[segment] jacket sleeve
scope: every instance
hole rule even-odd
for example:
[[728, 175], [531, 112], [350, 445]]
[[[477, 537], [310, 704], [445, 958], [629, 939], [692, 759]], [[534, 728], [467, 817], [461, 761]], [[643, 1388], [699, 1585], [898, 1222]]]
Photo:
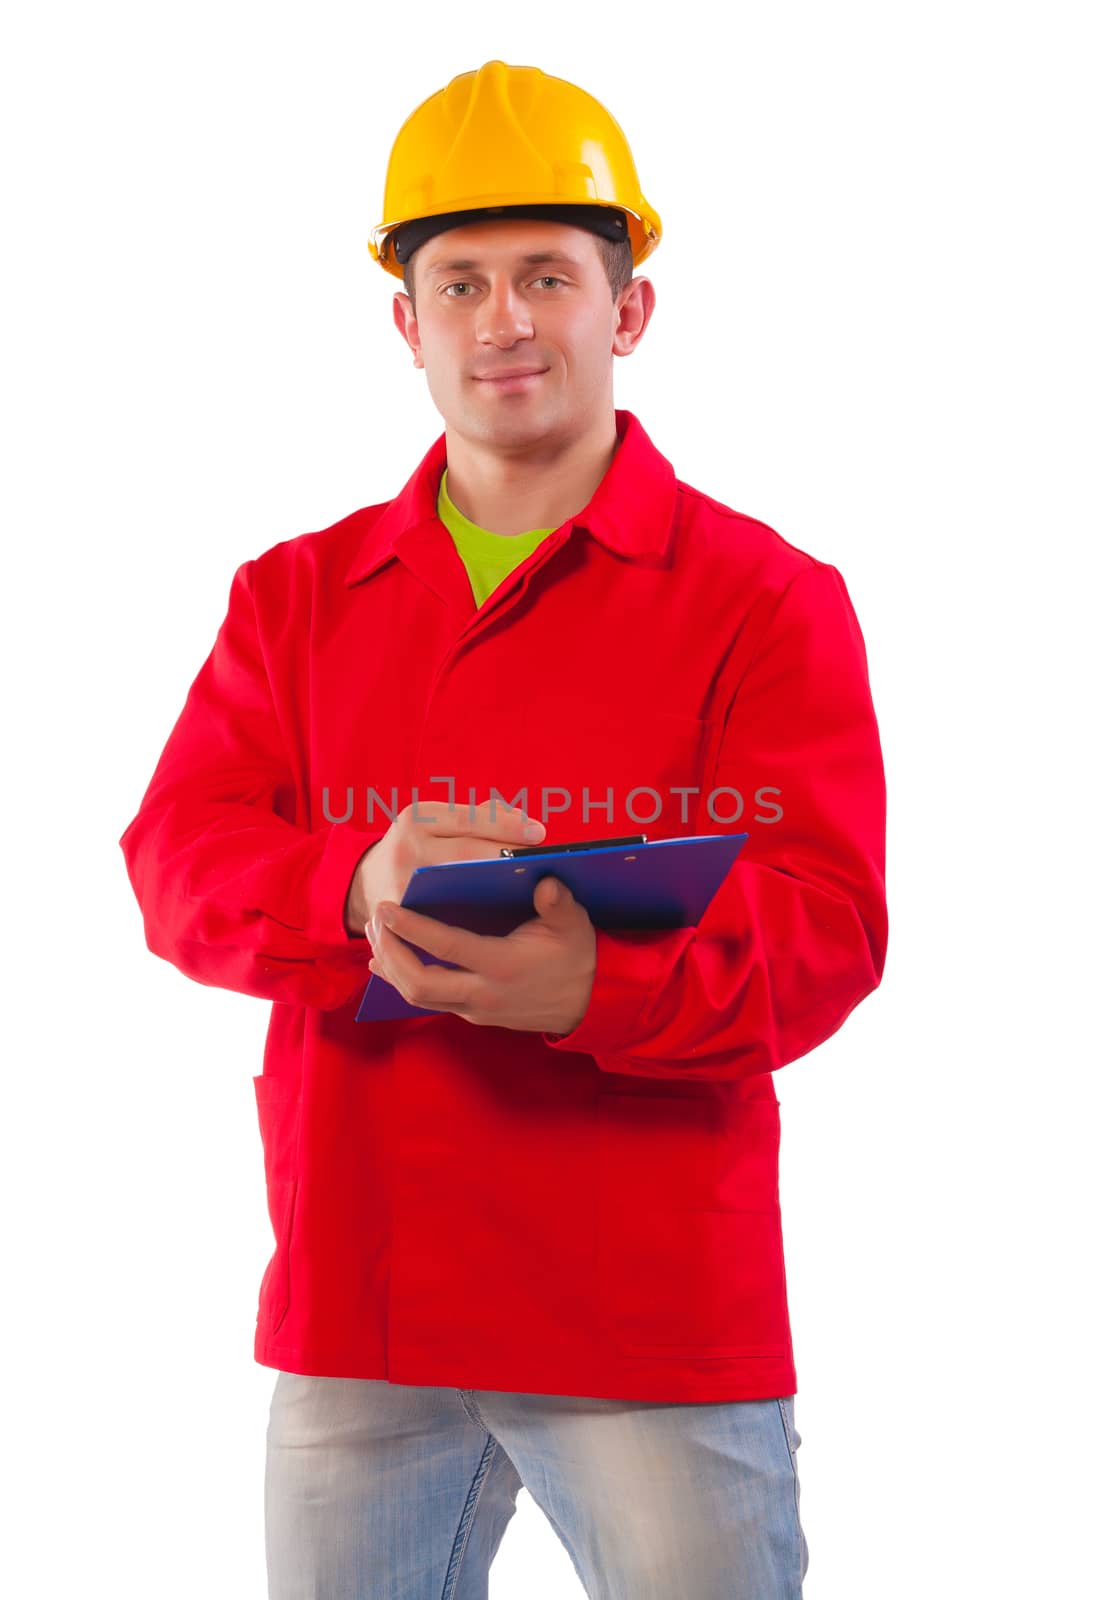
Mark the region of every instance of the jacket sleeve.
[[119, 839], [129, 877], [141, 909], [148, 948], [196, 981], [271, 1000], [335, 1009], [368, 983], [371, 942], [346, 933], [342, 911], [357, 861], [385, 830], [366, 832], [338, 822], [309, 829], [294, 823], [296, 783], [264, 660], [252, 589], [255, 561], [247, 561], [234, 573], [227, 612], [211, 651], [191, 687], [136, 814]]
[[[816, 561], [790, 581], [733, 696], [723, 723], [710, 811], [702, 794], [698, 831], [749, 833], [739, 856], [696, 927], [654, 932], [597, 931], [596, 972], [588, 1009], [572, 1033], [541, 1036], [552, 1048], [590, 1053], [603, 1072], [638, 1076], [730, 1080], [773, 1071], [814, 1049], [837, 1030], [854, 1007], [881, 982], [888, 934], [885, 892], [885, 778], [863, 638], [841, 574], [833, 566]], [[742, 796], [743, 810], [735, 822], [709, 821], [735, 815], [735, 793]]]

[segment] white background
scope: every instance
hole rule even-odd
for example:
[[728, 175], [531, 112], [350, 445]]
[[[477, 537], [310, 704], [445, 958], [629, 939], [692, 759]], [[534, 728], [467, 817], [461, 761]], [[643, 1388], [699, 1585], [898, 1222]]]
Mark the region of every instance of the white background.
[[[885, 981], [829, 1043], [781, 1071], [783, 1208], [799, 1391], [796, 1406], [810, 1600], [1078, 1594], [1091, 1574], [1086, 1448], [1092, 1429], [1091, 1039], [1080, 1024], [1092, 980], [1092, 831], [1088, 777], [1094, 512], [1093, 67], [1080, 6], [800, 4], [641, 7], [188, 3], [39, 5], [9, 15], [2, 40], [4, 576], [7, 971], [3, 1138], [6, 1523], [0, 1586], [23, 1599], [100, 1591], [120, 1600], [264, 1596], [263, 1436], [274, 1374], [251, 1359], [258, 1284], [272, 1245], [250, 1076], [260, 1070], [267, 1005], [192, 982], [148, 953], [118, 843], [219, 626], [235, 566], [273, 544], [395, 494], [444, 426], [391, 318], [395, 283], [367, 255], [392, 138], [410, 110], [456, 75], [496, 57], [568, 78], [602, 99], [624, 128], [666, 236], [646, 264], [658, 302], [641, 349], [616, 365], [615, 404], [633, 410], [684, 481], [763, 521], [844, 574], [865, 635], [888, 775], [890, 944]], [[491, 1574], [491, 1600], [581, 1595], [567, 1554], [525, 1490]]]

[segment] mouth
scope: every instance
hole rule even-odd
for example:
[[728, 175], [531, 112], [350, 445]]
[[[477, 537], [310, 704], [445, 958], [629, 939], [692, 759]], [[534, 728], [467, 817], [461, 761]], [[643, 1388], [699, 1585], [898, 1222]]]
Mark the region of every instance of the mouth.
[[492, 377], [483, 377], [476, 380], [492, 389], [503, 391], [518, 390], [531, 386], [545, 374], [546, 369], [535, 372], [512, 375], [503, 375]]

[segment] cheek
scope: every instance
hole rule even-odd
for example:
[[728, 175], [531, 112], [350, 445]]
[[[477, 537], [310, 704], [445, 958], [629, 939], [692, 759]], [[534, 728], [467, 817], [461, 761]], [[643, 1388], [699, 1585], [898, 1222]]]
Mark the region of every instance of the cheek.
[[601, 315], [592, 314], [577, 325], [574, 321], [569, 324], [566, 335], [562, 333], [559, 344], [566, 361], [567, 369], [573, 372], [603, 373], [612, 356], [613, 329]]

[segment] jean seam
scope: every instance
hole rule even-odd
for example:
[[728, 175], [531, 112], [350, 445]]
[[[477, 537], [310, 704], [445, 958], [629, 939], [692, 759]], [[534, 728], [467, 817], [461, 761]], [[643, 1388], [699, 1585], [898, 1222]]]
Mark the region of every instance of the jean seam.
[[468, 1418], [490, 1435], [490, 1431], [480, 1413], [475, 1401], [472, 1391], [457, 1389], [457, 1394]]
[[469, 1535], [486, 1475], [493, 1460], [497, 1441], [493, 1437], [489, 1437], [472, 1481], [458, 1528], [448, 1570], [443, 1586], [441, 1600], [451, 1600], [467, 1548]]
[[799, 1507], [799, 1483], [797, 1466], [792, 1446], [789, 1420], [786, 1411], [784, 1398], [778, 1398], [777, 1402], [790, 1463], [793, 1472], [794, 1488], [794, 1508], [796, 1517], [798, 1544], [798, 1558], [801, 1574], [804, 1567], [804, 1539]]

